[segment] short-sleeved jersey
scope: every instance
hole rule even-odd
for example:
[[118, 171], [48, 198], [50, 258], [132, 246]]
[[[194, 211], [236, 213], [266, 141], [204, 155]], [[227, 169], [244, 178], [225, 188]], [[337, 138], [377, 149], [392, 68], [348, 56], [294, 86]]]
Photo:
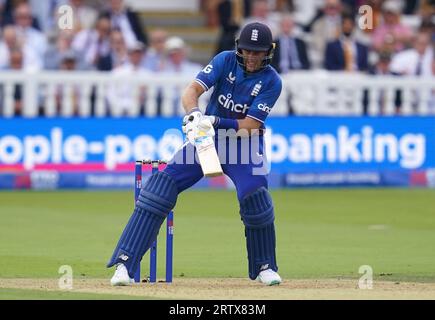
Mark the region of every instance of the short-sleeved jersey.
[[264, 122], [278, 98], [281, 92], [282, 86], [281, 78], [272, 66], [268, 66], [259, 72], [255, 73], [246, 73], [237, 63], [235, 51], [224, 51], [215, 56], [210, 63], [197, 75], [196, 80], [206, 91], [213, 87], [215, 88], [206, 109], [206, 114], [218, 116], [223, 118], [238, 119], [242, 119], [246, 117], [250, 117], [261, 122], [264, 129]]

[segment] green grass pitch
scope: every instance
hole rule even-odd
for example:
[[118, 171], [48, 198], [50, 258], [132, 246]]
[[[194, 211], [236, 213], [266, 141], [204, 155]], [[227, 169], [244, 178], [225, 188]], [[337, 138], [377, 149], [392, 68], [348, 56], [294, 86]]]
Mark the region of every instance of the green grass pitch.
[[[303, 189], [299, 190], [272, 190], [275, 207], [277, 238], [277, 259], [281, 276], [286, 279], [345, 278], [359, 278], [358, 268], [362, 265], [371, 265], [375, 279], [399, 281], [435, 282], [435, 189]], [[22, 191], [18, 192], [0, 192], [0, 279], [5, 278], [59, 278], [58, 270], [61, 265], [71, 265], [75, 278], [110, 278], [113, 271], [104, 267], [133, 209], [133, 192], [97, 192], [91, 191], [37, 192]], [[247, 277], [247, 259], [243, 227], [238, 211], [238, 205], [234, 191], [189, 191], [180, 195], [174, 211], [174, 277]], [[164, 278], [164, 253], [165, 233], [163, 228], [159, 236], [158, 261], [158, 276]], [[143, 273], [147, 272], [148, 255], [146, 254]], [[3, 288], [0, 292], [0, 299], [8, 297]], [[12, 297], [20, 295], [20, 290], [9, 293]]]

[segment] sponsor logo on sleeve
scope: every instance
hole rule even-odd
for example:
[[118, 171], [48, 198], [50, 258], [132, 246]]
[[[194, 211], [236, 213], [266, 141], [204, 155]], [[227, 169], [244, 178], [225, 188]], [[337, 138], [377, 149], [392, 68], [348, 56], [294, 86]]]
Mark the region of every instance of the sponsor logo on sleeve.
[[268, 103], [261, 103], [257, 105], [258, 109], [267, 113], [268, 114], [269, 114], [271, 109], [267, 104]]
[[232, 84], [233, 84], [236, 79], [236, 76], [231, 73], [233, 72], [230, 72], [227, 78], [225, 79]]
[[213, 67], [211, 64], [207, 65], [202, 71], [203, 72], [207, 74], [208, 74], [212, 71]]

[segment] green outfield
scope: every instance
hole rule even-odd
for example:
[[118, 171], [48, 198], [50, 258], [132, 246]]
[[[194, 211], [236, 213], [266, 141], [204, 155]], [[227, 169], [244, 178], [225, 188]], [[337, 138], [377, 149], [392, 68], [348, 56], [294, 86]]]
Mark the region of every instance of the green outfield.
[[[372, 266], [375, 281], [435, 283], [435, 190], [419, 189], [306, 189], [301, 190], [280, 190], [272, 191], [275, 207], [277, 238], [277, 256], [280, 274], [285, 279], [357, 279], [362, 275], [357, 272], [362, 264]], [[66, 265], [72, 266], [74, 279], [82, 281], [96, 279], [110, 279], [112, 271], [104, 267], [133, 209], [133, 192], [95, 192], [91, 191], [63, 192], [23, 192], [0, 192], [0, 299], [15, 298], [37, 298], [37, 292], [23, 288], [8, 289], [2, 281], [14, 279], [55, 279], [61, 276], [58, 272], [59, 266]], [[240, 219], [235, 193], [231, 191], [190, 191], [180, 195], [175, 210], [174, 261], [174, 279], [203, 278], [247, 278], [247, 263], [243, 225]], [[160, 277], [164, 277], [164, 232], [162, 229], [158, 256]], [[51, 299], [50, 293], [44, 292], [40, 297]], [[72, 294], [65, 293], [65, 298], [75, 298]], [[77, 298], [90, 298], [86, 294]]]

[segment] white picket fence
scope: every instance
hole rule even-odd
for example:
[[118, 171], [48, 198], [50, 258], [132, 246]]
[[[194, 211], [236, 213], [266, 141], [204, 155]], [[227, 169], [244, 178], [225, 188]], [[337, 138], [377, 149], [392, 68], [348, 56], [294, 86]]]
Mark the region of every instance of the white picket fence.
[[[184, 112], [179, 102], [179, 97], [191, 78], [160, 75], [138, 74], [131, 76], [114, 76], [110, 73], [96, 72], [56, 72], [33, 73], [0, 72], [0, 116], [11, 117], [15, 115], [14, 91], [17, 85], [21, 86], [23, 106], [22, 115], [26, 117], [35, 117], [41, 109], [46, 117], [61, 116], [67, 117], [76, 115], [83, 117], [94, 116], [98, 117], [111, 116], [138, 116], [143, 104], [145, 116], [154, 117], [158, 112], [158, 96], [161, 96], [161, 115], [166, 117], [182, 115]], [[372, 115], [384, 114], [391, 115], [396, 113], [395, 100], [397, 91], [401, 90], [402, 104], [400, 113], [404, 115], [422, 115], [435, 114], [435, 77], [424, 78], [385, 76], [372, 76], [360, 74], [347, 74], [322, 71], [298, 72], [283, 76], [283, 91], [270, 115], [277, 116], [288, 116], [290, 104], [295, 115], [362, 115], [364, 108], [363, 100], [365, 92], [368, 94], [367, 114]], [[201, 98], [200, 105], [204, 108], [210, 96], [210, 92]], [[78, 107], [74, 109], [73, 95]], [[60, 88], [63, 95], [57, 96]], [[121, 95], [120, 99], [112, 98]], [[144, 98], [141, 103], [139, 97]], [[383, 100], [382, 107], [379, 101]]]

